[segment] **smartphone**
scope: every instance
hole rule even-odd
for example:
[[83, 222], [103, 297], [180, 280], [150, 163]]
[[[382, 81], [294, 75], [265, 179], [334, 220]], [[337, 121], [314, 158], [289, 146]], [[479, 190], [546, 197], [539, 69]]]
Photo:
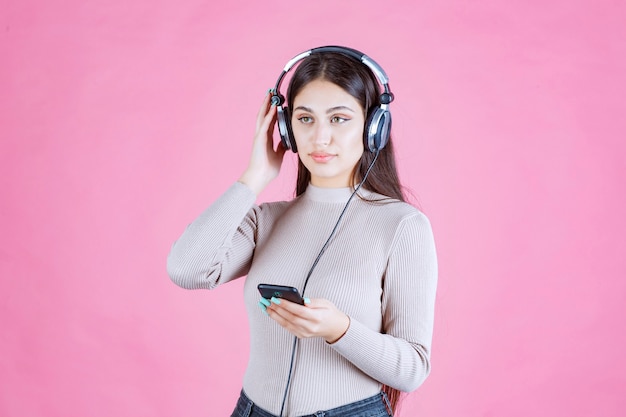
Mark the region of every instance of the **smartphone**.
[[273, 297], [285, 299], [304, 306], [304, 301], [298, 290], [294, 287], [278, 285], [266, 284], [259, 284], [257, 288], [263, 298], [270, 299]]

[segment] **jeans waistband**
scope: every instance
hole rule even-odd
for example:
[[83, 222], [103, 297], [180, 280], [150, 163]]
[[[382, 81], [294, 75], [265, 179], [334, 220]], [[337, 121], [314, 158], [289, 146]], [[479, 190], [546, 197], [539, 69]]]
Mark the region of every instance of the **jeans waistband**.
[[[371, 397], [328, 410], [315, 412], [315, 413], [300, 417], [353, 417], [368, 416], [377, 417], [392, 416], [391, 406], [385, 393], [381, 392]], [[250, 400], [242, 390], [234, 412], [231, 417], [279, 417], [259, 407]]]

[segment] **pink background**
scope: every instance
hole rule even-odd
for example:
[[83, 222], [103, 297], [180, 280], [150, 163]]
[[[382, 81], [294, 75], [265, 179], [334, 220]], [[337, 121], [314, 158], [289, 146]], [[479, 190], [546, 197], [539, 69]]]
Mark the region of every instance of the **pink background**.
[[[318, 1], [314, 2], [250, 1], [4, 0], [0, 2], [0, 239], [0, 416], [226, 416], [238, 394], [247, 357], [247, 330], [238, 282], [214, 292], [180, 290], [171, 283], [164, 269], [167, 250], [185, 226], [237, 178], [247, 162], [256, 113], [264, 94], [291, 56], [316, 45], [344, 44], [366, 52], [385, 67], [397, 98], [392, 107], [401, 176], [433, 223], [438, 246], [440, 275], [431, 378], [404, 402], [403, 416], [621, 416], [626, 408], [625, 311], [626, 159], [624, 101], [626, 94], [626, 7], [623, 2], [603, 0], [503, 1]], [[260, 201], [291, 197], [295, 159], [290, 157], [281, 176], [260, 197]]]

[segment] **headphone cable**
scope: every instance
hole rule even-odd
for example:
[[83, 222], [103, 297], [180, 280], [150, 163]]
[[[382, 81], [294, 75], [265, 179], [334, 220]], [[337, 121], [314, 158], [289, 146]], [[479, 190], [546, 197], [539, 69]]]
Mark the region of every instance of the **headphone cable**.
[[[335, 234], [341, 221], [344, 216], [351, 201], [364, 183], [378, 158], [381, 149], [376, 149], [374, 157], [362, 179], [354, 190], [345, 204], [332, 230], [317, 256], [306, 276], [301, 294], [303, 298], [304, 296], [309, 279], [323, 254], [329, 245], [332, 238]], [[298, 344], [298, 337], [294, 336], [287, 382], [285, 389], [281, 406], [280, 417], [283, 417], [283, 413], [290, 385], [295, 360], [295, 354]]]

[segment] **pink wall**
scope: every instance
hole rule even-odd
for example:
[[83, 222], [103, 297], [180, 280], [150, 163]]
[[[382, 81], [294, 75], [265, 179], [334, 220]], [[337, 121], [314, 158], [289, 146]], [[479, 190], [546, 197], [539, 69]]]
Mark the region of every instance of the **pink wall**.
[[[288, 59], [303, 50], [325, 44], [345, 44], [367, 52], [386, 68], [397, 99], [392, 108], [402, 177], [433, 222], [441, 260], [432, 377], [404, 403], [403, 416], [621, 416], [626, 407], [625, 314], [626, 159], [624, 104], [626, 93], [626, 5], [615, 1], [484, 1], [398, 2], [321, 0], [304, 6], [278, 1], [62, 1], [24, 0], [0, 3], [0, 227], [0, 384], [0, 416], [227, 416], [238, 393], [247, 356], [246, 324], [238, 282], [214, 292], [188, 292], [173, 286], [165, 272], [165, 255], [186, 224], [235, 180], [246, 164], [258, 105]], [[293, 157], [280, 178], [260, 197], [264, 200], [290, 197], [293, 183]]]

